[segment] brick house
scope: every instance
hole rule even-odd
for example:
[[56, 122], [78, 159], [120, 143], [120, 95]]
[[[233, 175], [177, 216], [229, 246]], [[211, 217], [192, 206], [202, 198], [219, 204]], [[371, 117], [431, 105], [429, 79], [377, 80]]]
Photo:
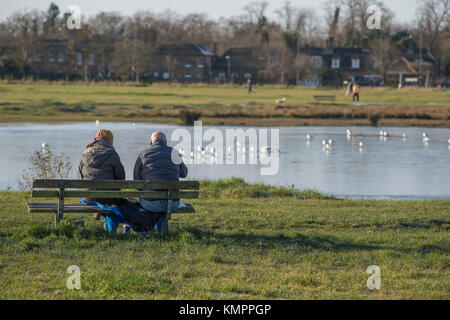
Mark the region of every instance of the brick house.
[[32, 59], [32, 65], [33, 75], [37, 78], [42, 78], [56, 80], [67, 78], [72, 79], [88, 79], [98, 77], [97, 63], [95, 54], [89, 48], [89, 43], [86, 41], [81, 42], [64, 39], [39, 39], [36, 45], [36, 50]]
[[334, 38], [330, 38], [325, 48], [304, 46], [298, 50], [301, 55], [311, 57], [310, 66], [318, 72], [308, 72], [308, 77], [304, 78], [300, 78], [299, 85], [314, 86], [324, 85], [325, 86], [341, 86], [342, 82], [349, 79], [362, 77], [374, 69], [370, 57], [371, 51], [368, 45], [368, 39], [364, 39], [362, 48], [354, 47], [334, 47]]
[[153, 78], [157, 80], [168, 81], [172, 80], [183, 83], [208, 82], [212, 79], [212, 69], [213, 63], [217, 56], [216, 53], [199, 44], [189, 43], [185, 44], [166, 44], [158, 46], [152, 49], [151, 53], [150, 64], [148, 68]]
[[261, 54], [259, 48], [243, 47], [235, 47], [229, 49], [214, 62], [212, 70], [213, 75], [217, 82], [224, 83], [228, 82], [231, 83], [237, 83], [241, 84], [250, 79], [254, 81], [259, 81], [263, 79], [266, 68], [266, 57]]

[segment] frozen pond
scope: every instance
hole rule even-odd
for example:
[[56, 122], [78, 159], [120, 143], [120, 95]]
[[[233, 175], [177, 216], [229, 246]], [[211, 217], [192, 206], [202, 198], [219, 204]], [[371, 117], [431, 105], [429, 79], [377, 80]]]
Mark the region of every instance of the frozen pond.
[[[264, 176], [260, 174], [261, 164], [248, 164], [250, 156], [260, 156], [250, 154], [247, 147], [245, 165], [189, 164], [189, 179], [241, 177], [249, 182], [266, 182], [274, 185], [293, 186], [300, 188], [312, 188], [342, 197], [357, 198], [361, 196], [380, 199], [428, 199], [439, 198], [450, 199], [450, 147], [448, 143], [450, 136], [450, 129], [396, 128], [381, 128], [392, 137], [380, 138], [378, 128], [364, 127], [351, 128], [353, 137], [346, 137], [346, 128], [338, 127], [288, 127], [279, 129], [280, 152], [279, 157], [279, 169], [277, 174]], [[17, 189], [17, 180], [27, 165], [27, 160], [33, 151], [40, 150], [42, 142], [46, 142], [55, 154], [63, 153], [72, 159], [74, 170], [71, 178], [76, 178], [76, 170], [80, 156], [87, 143], [91, 141], [100, 127], [112, 130], [115, 137], [115, 146], [125, 166], [128, 179], [132, 179], [133, 168], [137, 155], [148, 146], [151, 133], [156, 130], [163, 130], [170, 139], [173, 130], [183, 127], [146, 123], [103, 123], [99, 126], [93, 123], [32, 124], [27, 123], [0, 124], [0, 145], [2, 151], [0, 155], [0, 190]], [[335, 141], [331, 150], [324, 150], [321, 142], [330, 139]], [[427, 132], [430, 142], [425, 144], [422, 138], [422, 132]], [[306, 134], [313, 136], [312, 142], [307, 141]], [[222, 133], [228, 127], [217, 127]], [[408, 135], [406, 139], [400, 138], [404, 132]], [[363, 142], [364, 146], [360, 149], [359, 142]], [[193, 128], [183, 128], [193, 132]], [[173, 146], [177, 143], [168, 142]]]

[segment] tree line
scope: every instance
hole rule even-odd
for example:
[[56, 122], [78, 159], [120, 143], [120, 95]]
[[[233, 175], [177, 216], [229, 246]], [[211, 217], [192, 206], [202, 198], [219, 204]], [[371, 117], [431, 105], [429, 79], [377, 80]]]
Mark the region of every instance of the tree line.
[[[324, 46], [324, 40], [330, 37], [334, 38], [335, 46], [348, 47], [362, 46], [362, 40], [368, 38], [374, 54], [380, 63], [380, 68], [386, 68], [398, 52], [407, 48], [411, 43], [412, 37], [415, 48], [426, 48], [440, 63], [440, 69], [443, 75], [450, 76], [450, 59], [449, 22], [450, 0], [421, 0], [416, 9], [416, 20], [405, 23], [397, 21], [394, 13], [380, 0], [327, 0], [321, 8], [303, 7], [287, 1], [279, 8], [272, 8], [267, 1], [253, 1], [244, 6], [240, 15], [213, 19], [204, 13], [181, 14], [168, 10], [162, 12], [140, 11], [131, 16], [126, 16], [118, 12], [101, 12], [89, 17], [82, 16], [83, 25], [81, 30], [67, 30], [66, 23], [69, 13], [63, 11], [53, 2], [46, 11], [31, 9], [16, 12], [0, 23], [0, 70], [3, 77], [13, 74], [24, 79], [32, 73], [34, 58], [41, 49], [39, 45], [43, 39], [65, 40], [65, 68], [73, 68], [76, 59], [75, 48], [84, 40], [89, 39], [89, 48], [84, 48], [101, 58], [101, 71], [105, 74], [109, 72], [140, 74], [148, 62], [149, 50], [161, 44], [174, 43], [200, 43], [211, 49], [216, 49], [219, 55], [232, 47], [256, 47], [276, 53], [279, 58], [280, 69], [292, 67], [292, 57], [290, 53], [300, 46]], [[381, 9], [381, 30], [369, 30], [366, 25], [369, 18], [368, 7], [375, 4]]]

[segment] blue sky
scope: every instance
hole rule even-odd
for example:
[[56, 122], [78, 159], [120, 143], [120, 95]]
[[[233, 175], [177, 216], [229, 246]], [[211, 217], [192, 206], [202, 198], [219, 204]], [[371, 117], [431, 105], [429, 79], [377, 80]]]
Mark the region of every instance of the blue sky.
[[[215, 18], [222, 16], [227, 16], [238, 15], [242, 13], [242, 8], [251, 0], [145, 0], [53, 0], [61, 9], [65, 9], [70, 5], [78, 5], [81, 9], [83, 14], [89, 16], [101, 11], [119, 11], [126, 15], [132, 14], [139, 10], [150, 10], [156, 12], [162, 11], [165, 9], [170, 9], [182, 14], [196, 12], [206, 13]], [[16, 10], [36, 8], [41, 10], [47, 9], [52, 0], [0, 0], [0, 20], [3, 20]], [[395, 12], [397, 19], [403, 22], [411, 22], [414, 18], [415, 11], [417, 0], [384, 0], [385, 4]], [[315, 7], [319, 9], [321, 4], [326, 0], [291, 0], [291, 3], [306, 7]], [[273, 16], [273, 11], [282, 6], [285, 0], [267, 0], [270, 4], [269, 10], [270, 16]]]

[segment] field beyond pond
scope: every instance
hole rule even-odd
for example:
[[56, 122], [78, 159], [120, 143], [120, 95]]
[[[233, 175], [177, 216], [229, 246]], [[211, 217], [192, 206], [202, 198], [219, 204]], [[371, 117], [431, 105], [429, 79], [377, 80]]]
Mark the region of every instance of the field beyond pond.
[[[176, 215], [172, 221], [170, 234], [165, 236], [154, 234], [146, 238], [136, 235], [108, 235], [91, 215], [67, 214], [65, 222], [54, 228], [52, 214], [28, 214], [25, 205], [30, 196], [24, 193], [0, 192], [0, 299], [448, 299], [450, 294], [449, 253], [450, 201], [357, 201], [339, 200], [315, 192], [246, 184], [241, 179], [203, 183], [200, 190], [201, 198], [192, 202], [197, 211], [195, 215]], [[66, 289], [67, 267], [77, 265], [81, 270], [81, 291]], [[369, 275], [365, 271], [371, 264], [381, 267], [381, 290], [370, 290], [365, 286]]]
[[[233, 86], [129, 85], [117, 85], [112, 83], [94, 84], [48, 84], [44, 83], [28, 84], [14, 84], [0, 83], [0, 122], [57, 121], [144, 121], [174, 123], [181, 123], [179, 115], [180, 110], [186, 108], [201, 112], [201, 118], [206, 124], [225, 125], [262, 125], [266, 126], [305, 125], [356, 125], [411, 126], [450, 127], [450, 91], [445, 89], [406, 88], [401, 90], [390, 88], [361, 88], [360, 97], [360, 104], [353, 104], [351, 95], [345, 97], [345, 89], [323, 89], [274, 87], [270, 86], [255, 86], [253, 94], [249, 96], [245, 87]], [[335, 102], [317, 102], [313, 96], [336, 96]], [[286, 103], [278, 105], [275, 101], [284, 98]]]

